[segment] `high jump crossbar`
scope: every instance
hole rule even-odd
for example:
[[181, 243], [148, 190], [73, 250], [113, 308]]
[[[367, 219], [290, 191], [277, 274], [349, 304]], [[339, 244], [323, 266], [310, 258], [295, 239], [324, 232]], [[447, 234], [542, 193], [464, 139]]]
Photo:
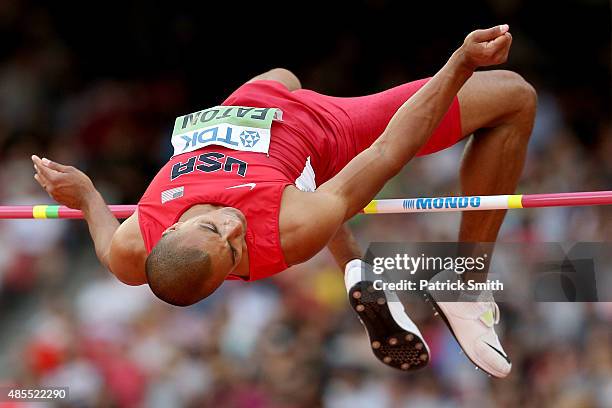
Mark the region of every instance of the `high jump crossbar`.
[[[593, 192], [579, 192], [544, 194], [516, 195], [464, 196], [393, 199], [380, 199], [371, 201], [360, 213], [368, 214], [417, 213], [510, 209], [554, 207], [561, 206], [585, 206], [612, 205], [612, 191], [595, 191]], [[58, 205], [21, 205], [19, 206], [0, 206], [0, 219], [82, 219], [83, 215], [81, 211]], [[119, 219], [126, 219], [136, 211], [137, 205], [110, 205], [109, 210]]]

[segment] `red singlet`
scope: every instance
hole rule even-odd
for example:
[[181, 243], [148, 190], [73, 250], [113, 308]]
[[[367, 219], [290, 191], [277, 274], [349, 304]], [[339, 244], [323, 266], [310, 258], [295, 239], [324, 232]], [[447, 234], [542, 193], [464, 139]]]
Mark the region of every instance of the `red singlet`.
[[[374, 95], [352, 98], [341, 98], [326, 96], [307, 90], [288, 91], [282, 84], [274, 81], [259, 81], [243, 85], [221, 104], [227, 105], [280, 108], [283, 112], [282, 120], [272, 123], [269, 154], [240, 151], [213, 145], [195, 151], [174, 156], [157, 174], [138, 203], [138, 215], [141, 232], [148, 252], [155, 246], [164, 230], [176, 222], [183, 213], [193, 205], [207, 203], [239, 208], [247, 218], [246, 239], [249, 257], [249, 280], [262, 279], [288, 268], [280, 246], [279, 225], [279, 214], [282, 192], [287, 185], [293, 185], [305, 170], [307, 159], [312, 168], [316, 185], [321, 185], [336, 174], [354, 157], [369, 146], [383, 131], [396, 110], [428, 80], [419, 80]], [[429, 154], [453, 145], [461, 138], [461, 129], [459, 105], [456, 97], [441, 123], [419, 155]], [[306, 190], [305, 183], [299, 182], [300, 187]]]

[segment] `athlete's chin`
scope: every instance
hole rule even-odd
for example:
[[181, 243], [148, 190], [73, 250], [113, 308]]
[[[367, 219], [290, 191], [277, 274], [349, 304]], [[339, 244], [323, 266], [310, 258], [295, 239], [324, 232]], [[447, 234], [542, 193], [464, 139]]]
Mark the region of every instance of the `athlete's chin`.
[[235, 217], [239, 219], [243, 226], [244, 231], [246, 231], [246, 226], [247, 224], [245, 215], [238, 209], [237, 209], [233, 207], [224, 207], [223, 210]]

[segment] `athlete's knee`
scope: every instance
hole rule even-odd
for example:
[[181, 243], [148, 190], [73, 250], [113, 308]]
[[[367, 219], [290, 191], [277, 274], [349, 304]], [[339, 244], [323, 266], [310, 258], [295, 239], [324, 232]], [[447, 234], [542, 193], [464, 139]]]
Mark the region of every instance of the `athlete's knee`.
[[506, 70], [477, 71], [458, 94], [461, 111], [462, 133], [468, 135], [478, 129], [499, 127], [508, 125], [521, 128], [521, 135], [530, 133], [535, 116], [537, 100], [536, 92], [533, 86], [526, 81], [522, 76], [514, 72]]
[[274, 68], [270, 70], [251, 79], [248, 83], [261, 80], [269, 80], [278, 82], [284, 85], [287, 89], [291, 91], [296, 90], [301, 88], [301, 84], [299, 80], [296, 75], [287, 69], [283, 68]]
[[301, 88], [301, 83], [298, 77], [291, 71], [285, 68], [276, 67], [278, 68], [274, 68], [266, 73], [275, 80], [283, 83], [290, 90], [296, 90]]
[[509, 113], [513, 116], [519, 116], [524, 120], [529, 120], [533, 121], [535, 117], [537, 102], [537, 93], [534, 87], [520, 75], [515, 72], [507, 70], [491, 71], [491, 75], [495, 76], [495, 82], [500, 87], [505, 99], [508, 103]]
[[506, 127], [509, 131], [505, 133], [507, 139], [504, 143], [504, 148], [514, 157], [521, 157], [527, 148], [533, 127], [535, 119], [537, 100], [537, 95], [534, 87], [530, 84], [520, 75], [511, 71], [499, 71], [498, 75], [501, 82], [504, 83], [506, 98], [509, 102], [510, 109], [502, 126]]

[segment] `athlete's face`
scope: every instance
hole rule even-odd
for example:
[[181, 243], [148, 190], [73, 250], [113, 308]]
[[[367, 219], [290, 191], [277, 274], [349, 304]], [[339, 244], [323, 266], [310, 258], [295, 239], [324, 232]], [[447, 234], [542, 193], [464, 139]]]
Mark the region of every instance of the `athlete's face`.
[[240, 263], [246, 250], [245, 234], [246, 230], [246, 220], [241, 211], [231, 207], [224, 207], [191, 218], [185, 221], [178, 222], [166, 229], [162, 235], [171, 234], [178, 234], [185, 243], [191, 247], [200, 248], [210, 254], [213, 273], [226, 276], [232, 273]]

